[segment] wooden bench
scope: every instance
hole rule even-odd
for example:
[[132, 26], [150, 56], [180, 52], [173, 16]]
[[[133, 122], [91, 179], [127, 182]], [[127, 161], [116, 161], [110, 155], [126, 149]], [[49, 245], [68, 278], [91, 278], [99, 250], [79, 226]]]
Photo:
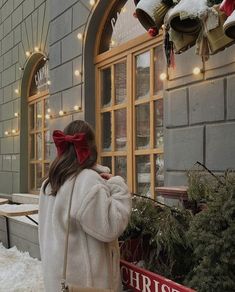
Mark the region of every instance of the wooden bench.
[[32, 218], [28, 215], [37, 214], [38, 212], [39, 206], [34, 204], [23, 204], [19, 205], [9, 204], [1, 204], [0, 207], [0, 216], [3, 216], [5, 219], [6, 223], [7, 243], [9, 249], [10, 247], [10, 242], [9, 227], [9, 223], [8, 218], [13, 217], [21, 216], [25, 216], [37, 225], [38, 225], [38, 222], [37, 222]]

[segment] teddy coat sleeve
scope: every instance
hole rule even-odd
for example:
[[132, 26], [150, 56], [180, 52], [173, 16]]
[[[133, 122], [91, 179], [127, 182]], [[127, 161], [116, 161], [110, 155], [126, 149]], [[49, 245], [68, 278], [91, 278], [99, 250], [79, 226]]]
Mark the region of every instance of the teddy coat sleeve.
[[101, 241], [106, 242], [110, 242], [118, 238], [118, 237], [124, 230], [127, 226], [131, 210], [131, 197], [128, 191], [127, 186], [122, 177], [116, 176], [108, 180], [101, 183], [100, 181], [96, 184], [92, 186], [90, 190], [86, 195], [78, 211], [77, 216], [81, 226], [86, 233]]

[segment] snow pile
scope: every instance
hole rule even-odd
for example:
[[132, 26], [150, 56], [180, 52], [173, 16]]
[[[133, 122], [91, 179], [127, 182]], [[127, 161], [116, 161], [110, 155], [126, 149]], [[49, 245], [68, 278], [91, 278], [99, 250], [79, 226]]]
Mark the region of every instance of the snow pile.
[[8, 249], [4, 248], [0, 242], [0, 291], [19, 292], [44, 292], [42, 273], [41, 266], [41, 262], [37, 259], [31, 258], [27, 252], [22, 252], [18, 251], [16, 247]]
[[206, 14], [209, 8], [207, 5], [207, 0], [182, 0], [170, 11], [169, 16], [170, 18], [172, 15], [176, 15], [179, 14], [182, 20], [189, 17], [192, 18], [200, 17], [201, 16]]

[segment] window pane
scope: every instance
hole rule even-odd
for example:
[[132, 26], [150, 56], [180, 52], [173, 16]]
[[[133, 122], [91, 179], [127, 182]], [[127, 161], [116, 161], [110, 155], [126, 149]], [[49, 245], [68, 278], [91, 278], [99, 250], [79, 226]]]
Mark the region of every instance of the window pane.
[[104, 151], [111, 151], [111, 112], [107, 112], [107, 113], [102, 114], [102, 134], [103, 132], [102, 139], [102, 147]]
[[37, 146], [36, 144], [37, 148], [37, 160], [42, 160], [42, 133], [38, 133], [37, 135], [36, 133], [36, 140]]
[[139, 149], [144, 149], [149, 148], [150, 138], [150, 111], [149, 104], [144, 104], [142, 105], [136, 106], [136, 148]]
[[154, 85], [154, 94], [157, 94], [158, 92], [163, 90], [163, 80], [160, 79], [160, 77], [161, 73], [165, 73], [166, 69], [165, 68], [165, 59], [163, 56], [163, 51], [162, 46], [158, 46], [155, 50], [154, 55], [155, 53], [154, 60], [154, 68], [155, 72]]
[[111, 173], [112, 171], [112, 157], [103, 157], [101, 158], [102, 164], [103, 165], [109, 167]]
[[46, 131], [45, 134], [45, 160], [50, 160], [51, 154], [50, 152], [51, 148], [50, 135], [50, 131]]
[[126, 128], [126, 109], [121, 109], [123, 110], [119, 110], [115, 111], [115, 139], [116, 137], [115, 144], [115, 149], [118, 150], [125, 150], [126, 148], [127, 139]]
[[36, 166], [36, 189], [40, 189], [42, 181], [42, 165], [41, 163], [37, 163]]
[[44, 125], [45, 128], [48, 128], [49, 123], [49, 119], [48, 117], [50, 116], [50, 112], [48, 111], [50, 111], [49, 106], [49, 99], [45, 99], [44, 102], [44, 110], [45, 114]]
[[100, 44], [99, 53], [102, 53], [114, 47], [116, 47], [130, 40], [135, 38], [140, 35], [146, 34], [146, 31], [137, 18], [133, 17], [133, 13], [135, 12], [135, 5], [133, 0], [125, 0], [123, 1], [115, 1], [115, 4], [112, 9], [104, 25]]
[[155, 155], [155, 165], [156, 179], [155, 186], [158, 187], [164, 186], [164, 158], [163, 154], [157, 154], [159, 155]]
[[145, 97], [149, 97], [150, 93], [150, 52], [148, 51], [136, 57], [136, 99], [140, 99]]
[[36, 123], [37, 129], [41, 129], [42, 125], [42, 101], [38, 102], [36, 104], [37, 117], [36, 115]]
[[49, 171], [50, 164], [49, 163], [45, 163], [47, 164], [44, 164], [44, 174], [45, 176], [48, 175]]
[[30, 164], [29, 175], [30, 188], [31, 190], [35, 189], [35, 164]]
[[115, 64], [115, 85], [114, 84], [115, 92], [115, 103], [118, 104], [125, 102], [126, 98], [126, 62], [121, 63]]
[[163, 100], [161, 99], [156, 101], [155, 101], [154, 105], [155, 109], [155, 146], [158, 148], [163, 148], [164, 143], [164, 139], [163, 122]]
[[29, 106], [29, 123], [31, 131], [33, 128], [34, 130], [35, 125], [34, 121], [35, 113], [35, 109], [34, 111], [35, 107], [34, 109], [35, 105], [33, 104]]
[[35, 135], [31, 135], [29, 136], [30, 142], [29, 140], [30, 146], [30, 159], [35, 159]]
[[136, 156], [136, 161], [137, 179], [137, 194], [140, 194], [146, 196], [151, 197], [150, 188], [150, 169], [151, 171], [150, 162], [150, 157], [146, 155], [147, 156]]
[[119, 157], [115, 157], [115, 175], [118, 175], [122, 177], [126, 180], [127, 176], [127, 160], [125, 156], [117, 156]]
[[110, 106], [111, 104], [112, 89], [111, 80], [111, 69], [110, 67], [101, 71], [101, 105], [104, 107]]

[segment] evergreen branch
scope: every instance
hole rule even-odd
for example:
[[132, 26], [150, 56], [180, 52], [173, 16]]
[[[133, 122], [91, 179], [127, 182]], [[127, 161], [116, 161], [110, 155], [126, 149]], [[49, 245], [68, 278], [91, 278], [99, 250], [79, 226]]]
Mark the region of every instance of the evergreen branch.
[[218, 176], [217, 176], [203, 164], [201, 162], [197, 161], [194, 165], [198, 164], [198, 165], [202, 166], [205, 170], [215, 178], [216, 178], [216, 179], [220, 184], [224, 185], [224, 183], [220, 180]]

